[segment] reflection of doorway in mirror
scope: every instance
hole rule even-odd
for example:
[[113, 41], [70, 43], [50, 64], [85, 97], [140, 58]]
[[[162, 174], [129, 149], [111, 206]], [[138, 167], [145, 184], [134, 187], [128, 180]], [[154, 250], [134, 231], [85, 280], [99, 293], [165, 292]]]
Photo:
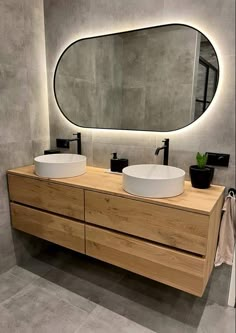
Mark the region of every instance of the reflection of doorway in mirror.
[[203, 36], [201, 36], [200, 51], [199, 58], [199, 62], [198, 77], [196, 95], [196, 102], [194, 120], [200, 117], [206, 110], [210, 104], [215, 94], [217, 87], [219, 75], [219, 71], [218, 62], [215, 51], [209, 41]]

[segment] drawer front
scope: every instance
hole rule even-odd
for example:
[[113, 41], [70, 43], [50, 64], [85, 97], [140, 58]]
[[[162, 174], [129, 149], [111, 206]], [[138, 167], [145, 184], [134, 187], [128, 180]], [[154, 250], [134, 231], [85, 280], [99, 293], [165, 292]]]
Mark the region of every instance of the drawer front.
[[18, 204], [10, 203], [11, 211], [12, 225], [14, 228], [24, 232], [38, 237], [57, 244], [76, 251], [83, 253], [85, 253], [85, 249], [84, 224], [79, 222], [68, 219], [27, 207]]
[[114, 232], [91, 226], [86, 225], [86, 254], [96, 258], [139, 274], [198, 296], [202, 296], [203, 290], [205, 259], [176, 250], [169, 249], [149, 242], [140, 240]]
[[108, 228], [146, 239], [191, 252], [203, 255], [206, 254], [207, 241], [209, 218], [208, 216], [186, 211], [138, 201], [101, 193], [90, 191], [85, 191], [85, 221]]
[[19, 176], [12, 175], [8, 175], [8, 180], [10, 197], [11, 201], [22, 203], [27, 205], [53, 212], [70, 217], [72, 217], [80, 220], [84, 220], [84, 194], [82, 189], [77, 188], [59, 184], [56, 184], [49, 181]]

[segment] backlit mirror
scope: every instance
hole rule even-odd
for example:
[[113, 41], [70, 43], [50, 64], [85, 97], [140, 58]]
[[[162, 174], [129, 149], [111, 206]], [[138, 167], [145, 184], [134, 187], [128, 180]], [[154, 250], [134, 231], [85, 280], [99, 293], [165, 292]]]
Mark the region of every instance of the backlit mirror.
[[211, 43], [203, 34], [191, 27], [177, 24], [179, 25], [168, 25], [114, 34], [83, 39], [77, 41], [67, 47], [61, 56], [57, 64], [54, 76], [54, 92], [57, 103], [64, 116], [73, 123], [81, 127], [157, 131], [171, 131], [187, 126], [201, 116], [209, 106], [216, 92], [219, 75], [219, 66], [216, 53]]

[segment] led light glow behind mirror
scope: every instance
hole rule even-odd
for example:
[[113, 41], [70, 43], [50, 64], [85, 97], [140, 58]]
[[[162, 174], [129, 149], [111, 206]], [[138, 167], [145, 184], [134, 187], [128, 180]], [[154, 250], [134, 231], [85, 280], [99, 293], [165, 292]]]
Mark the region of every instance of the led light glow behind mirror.
[[214, 97], [217, 88], [219, 76], [219, 67], [217, 55], [212, 45], [206, 37], [197, 30], [183, 24], [172, 24], [163, 26], [83, 39], [76, 41], [67, 47], [60, 57], [54, 75], [54, 92], [57, 103], [64, 116], [75, 125], [88, 128], [116, 129], [158, 131], [172, 131], [186, 126], [198, 119], [206, 110]]

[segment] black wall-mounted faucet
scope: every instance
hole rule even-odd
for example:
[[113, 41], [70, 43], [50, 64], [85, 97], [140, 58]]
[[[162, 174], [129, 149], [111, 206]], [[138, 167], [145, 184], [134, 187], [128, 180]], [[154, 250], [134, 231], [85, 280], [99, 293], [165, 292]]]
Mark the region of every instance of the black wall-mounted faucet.
[[81, 133], [77, 132], [76, 134], [72, 134], [78, 136], [74, 139], [71, 139], [69, 140], [70, 142], [75, 141], [77, 141], [77, 154], [81, 154]]
[[56, 139], [56, 144], [57, 148], [64, 148], [69, 149], [70, 147], [70, 142], [75, 141], [77, 141], [77, 154], [81, 154], [81, 133], [75, 133], [77, 134], [72, 134], [77, 136], [77, 138], [73, 139]]
[[162, 151], [164, 148], [164, 154], [163, 163], [164, 165], [168, 165], [169, 149], [169, 140], [168, 138], [164, 139], [162, 142], [165, 144], [161, 147], [156, 148], [155, 155], [158, 155], [161, 149]]

